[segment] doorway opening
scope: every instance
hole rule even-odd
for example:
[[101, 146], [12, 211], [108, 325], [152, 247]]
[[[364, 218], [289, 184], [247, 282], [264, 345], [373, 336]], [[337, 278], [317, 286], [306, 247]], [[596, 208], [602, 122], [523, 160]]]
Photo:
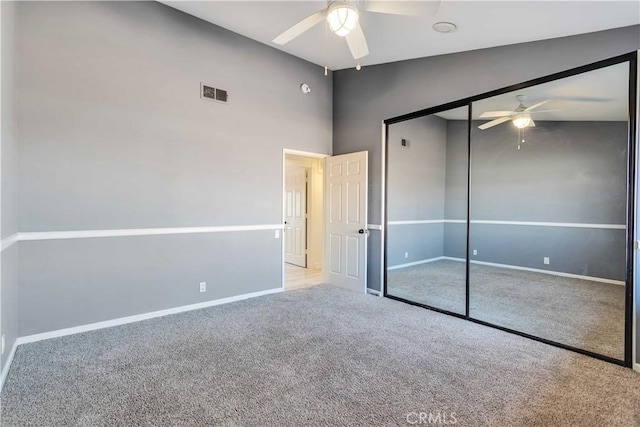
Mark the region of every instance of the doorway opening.
[[283, 241], [283, 283], [285, 291], [305, 288], [323, 283], [324, 279], [324, 189], [324, 164], [326, 155], [288, 150], [284, 150], [283, 173], [283, 220], [284, 226]]

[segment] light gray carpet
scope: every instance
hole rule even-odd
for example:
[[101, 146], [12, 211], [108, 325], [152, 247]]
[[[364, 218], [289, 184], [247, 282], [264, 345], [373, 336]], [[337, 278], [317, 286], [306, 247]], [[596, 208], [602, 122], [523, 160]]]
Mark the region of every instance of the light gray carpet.
[[[471, 264], [470, 277], [470, 315], [477, 319], [622, 360], [624, 356], [624, 315], [625, 299], [623, 286], [525, 271]], [[388, 272], [388, 293], [395, 296], [463, 314], [465, 309], [465, 263], [451, 260], [440, 260]]]
[[351, 293], [325, 285], [314, 287], [72, 336], [20, 346], [1, 397], [3, 426], [156, 426], [175, 425], [214, 426], [407, 426], [407, 414], [424, 413], [455, 415], [457, 426], [632, 426], [640, 424], [640, 374], [621, 367], [473, 323], [384, 298]]

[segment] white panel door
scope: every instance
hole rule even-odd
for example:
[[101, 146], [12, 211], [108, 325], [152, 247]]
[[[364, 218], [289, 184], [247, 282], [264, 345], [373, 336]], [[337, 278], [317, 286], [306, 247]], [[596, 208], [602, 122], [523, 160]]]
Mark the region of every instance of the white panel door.
[[326, 214], [325, 245], [325, 281], [357, 292], [366, 292], [367, 248], [367, 208], [368, 184], [367, 171], [367, 158], [368, 152], [360, 152], [330, 157], [326, 158], [325, 173]]
[[307, 171], [305, 167], [291, 166], [287, 166], [285, 172], [285, 230], [284, 234], [285, 242], [285, 262], [306, 268], [306, 227], [307, 205], [306, 201], [307, 197]]

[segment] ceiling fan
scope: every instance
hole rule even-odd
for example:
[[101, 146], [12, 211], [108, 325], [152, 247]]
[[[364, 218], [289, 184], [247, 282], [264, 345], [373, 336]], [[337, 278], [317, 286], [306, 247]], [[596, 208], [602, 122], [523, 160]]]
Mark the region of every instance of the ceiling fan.
[[[322, 21], [326, 20], [329, 28], [333, 33], [345, 39], [352, 55], [356, 61], [368, 55], [369, 51], [365, 36], [359, 22], [360, 12], [357, 1], [347, 0], [329, 0], [326, 8], [320, 10], [305, 18], [285, 31], [272, 41], [277, 44], [283, 45], [296, 38]], [[363, 11], [387, 14], [402, 15], [421, 15], [436, 14], [441, 0], [431, 1], [414, 1], [365, 0]]]
[[517, 95], [516, 98], [520, 104], [514, 111], [493, 111], [485, 112], [480, 115], [481, 119], [498, 117], [477, 127], [480, 129], [485, 130], [506, 122], [511, 121], [516, 128], [521, 129], [528, 127], [535, 127], [535, 123], [531, 117], [531, 114], [535, 112], [535, 109], [549, 102], [551, 100], [545, 100], [529, 106], [525, 105], [526, 95]]

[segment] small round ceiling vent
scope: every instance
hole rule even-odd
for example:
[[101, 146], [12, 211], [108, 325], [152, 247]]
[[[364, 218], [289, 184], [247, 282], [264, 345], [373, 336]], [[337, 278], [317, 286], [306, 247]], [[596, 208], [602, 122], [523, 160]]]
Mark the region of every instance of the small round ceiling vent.
[[458, 27], [454, 24], [449, 22], [438, 22], [434, 24], [433, 25], [433, 29], [438, 32], [443, 33], [449, 33], [454, 32], [457, 28]]

